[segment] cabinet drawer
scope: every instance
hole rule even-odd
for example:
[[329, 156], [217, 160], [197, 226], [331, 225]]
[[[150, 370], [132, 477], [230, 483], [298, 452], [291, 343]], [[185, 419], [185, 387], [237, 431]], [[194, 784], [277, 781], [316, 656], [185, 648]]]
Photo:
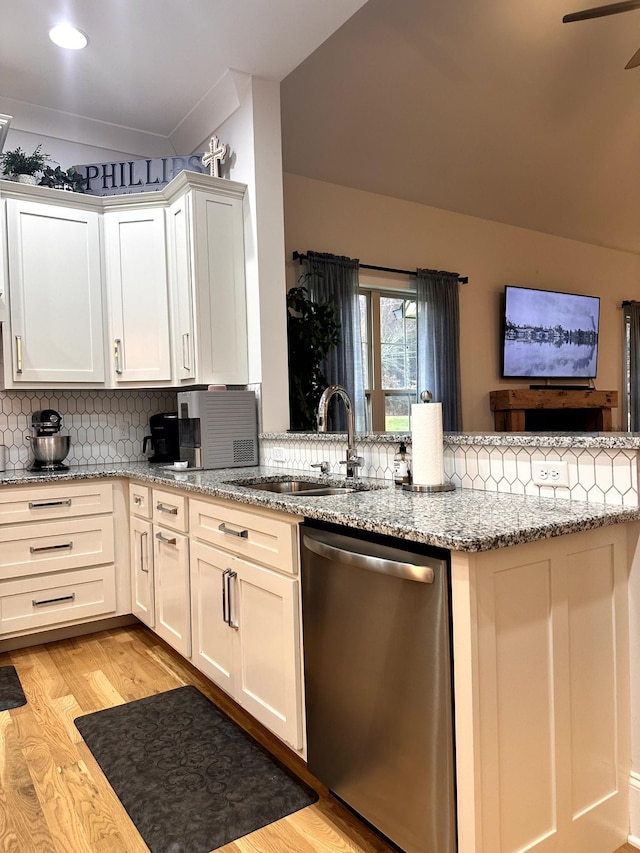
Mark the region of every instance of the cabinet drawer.
[[203, 501], [191, 499], [189, 503], [189, 520], [191, 535], [203, 541], [217, 546], [233, 553], [291, 574], [296, 574], [298, 570], [298, 546], [297, 521], [288, 521], [279, 516], [238, 509], [230, 503], [218, 501]]
[[114, 562], [114, 532], [112, 515], [92, 517], [34, 524], [0, 527], [0, 579], [5, 579]]
[[186, 496], [173, 492], [153, 489], [152, 512], [153, 521], [158, 524], [183, 532], [187, 531], [188, 518], [187, 513], [187, 500]]
[[130, 509], [131, 514], [147, 519], [151, 519], [152, 496], [150, 487], [136, 483], [130, 483], [129, 487]]
[[102, 615], [115, 611], [116, 603], [115, 574], [114, 565], [67, 571], [35, 577], [17, 579], [0, 583], [0, 635], [49, 626], [82, 618]]
[[14, 486], [0, 490], [0, 524], [13, 524], [32, 521], [43, 521], [109, 513], [113, 510], [112, 484], [100, 481], [89, 483], [66, 483], [62, 485], [51, 485], [36, 487], [30, 486], [24, 487]]

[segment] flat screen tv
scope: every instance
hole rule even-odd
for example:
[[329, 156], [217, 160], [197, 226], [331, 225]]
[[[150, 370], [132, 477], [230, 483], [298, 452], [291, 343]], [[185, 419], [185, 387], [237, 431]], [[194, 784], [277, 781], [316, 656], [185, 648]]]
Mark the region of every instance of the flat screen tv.
[[503, 337], [503, 378], [529, 377], [534, 378], [591, 379], [596, 377], [600, 301], [599, 297], [510, 286], [506, 286], [504, 298]]

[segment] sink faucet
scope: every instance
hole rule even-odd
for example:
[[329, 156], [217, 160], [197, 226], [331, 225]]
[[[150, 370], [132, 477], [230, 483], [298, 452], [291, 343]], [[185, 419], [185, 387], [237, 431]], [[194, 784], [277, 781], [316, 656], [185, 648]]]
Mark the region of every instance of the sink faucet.
[[355, 413], [352, 401], [346, 389], [342, 386], [334, 384], [326, 388], [321, 397], [318, 406], [317, 418], [318, 424], [318, 432], [325, 433], [329, 401], [334, 395], [338, 395], [344, 403], [347, 416], [347, 458], [340, 463], [346, 465], [346, 476], [356, 478], [358, 474], [358, 468], [364, 464], [364, 459], [358, 455], [355, 439]]

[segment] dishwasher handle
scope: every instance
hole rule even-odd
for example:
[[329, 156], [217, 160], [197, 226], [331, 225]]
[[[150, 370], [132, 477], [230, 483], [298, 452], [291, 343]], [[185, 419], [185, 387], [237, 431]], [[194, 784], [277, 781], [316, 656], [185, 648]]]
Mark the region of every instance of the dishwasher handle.
[[381, 558], [346, 550], [323, 542], [308, 535], [303, 535], [303, 541], [304, 547], [318, 555], [341, 563], [350, 566], [393, 576], [401, 579], [430, 584], [434, 582], [434, 570], [429, 566], [418, 565]]

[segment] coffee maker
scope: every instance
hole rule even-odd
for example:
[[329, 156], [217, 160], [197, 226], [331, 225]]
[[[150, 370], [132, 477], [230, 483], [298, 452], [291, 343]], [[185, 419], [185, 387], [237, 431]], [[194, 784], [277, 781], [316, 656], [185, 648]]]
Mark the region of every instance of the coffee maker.
[[151, 416], [149, 422], [150, 435], [145, 436], [143, 442], [143, 454], [147, 451], [149, 445], [153, 454], [149, 458], [149, 463], [170, 463], [180, 460], [178, 429], [178, 412], [167, 412], [157, 414]]

